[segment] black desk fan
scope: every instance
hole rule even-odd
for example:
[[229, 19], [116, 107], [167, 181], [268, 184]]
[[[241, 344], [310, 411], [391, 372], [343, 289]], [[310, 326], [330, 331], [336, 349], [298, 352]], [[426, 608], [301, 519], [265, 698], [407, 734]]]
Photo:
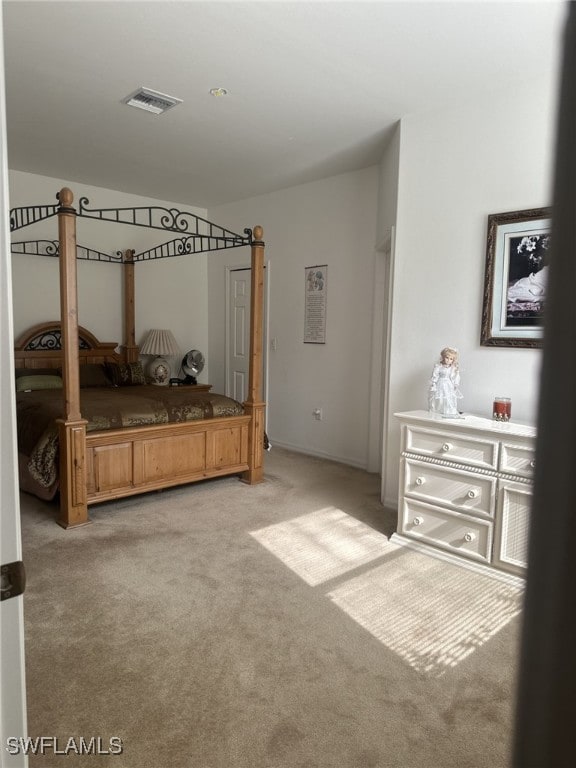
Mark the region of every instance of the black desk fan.
[[176, 378], [170, 380], [170, 385], [197, 385], [197, 377], [204, 368], [205, 359], [202, 353], [198, 350], [192, 349], [182, 358], [181, 369], [185, 375], [184, 379]]

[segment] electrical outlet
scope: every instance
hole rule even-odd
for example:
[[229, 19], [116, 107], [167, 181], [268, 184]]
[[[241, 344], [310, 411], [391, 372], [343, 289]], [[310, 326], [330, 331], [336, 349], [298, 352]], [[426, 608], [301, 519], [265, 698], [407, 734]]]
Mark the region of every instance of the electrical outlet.
[[312, 413], [313, 413], [314, 418], [317, 420], [322, 420], [323, 416], [322, 408], [315, 408]]

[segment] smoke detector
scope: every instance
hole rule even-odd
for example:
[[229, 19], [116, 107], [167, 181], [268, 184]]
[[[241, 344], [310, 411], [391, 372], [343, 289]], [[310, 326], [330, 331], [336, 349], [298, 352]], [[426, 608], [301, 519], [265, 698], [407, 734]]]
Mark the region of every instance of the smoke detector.
[[121, 101], [125, 104], [157, 114], [161, 114], [183, 102], [182, 99], [177, 98], [145, 87], [141, 87]]

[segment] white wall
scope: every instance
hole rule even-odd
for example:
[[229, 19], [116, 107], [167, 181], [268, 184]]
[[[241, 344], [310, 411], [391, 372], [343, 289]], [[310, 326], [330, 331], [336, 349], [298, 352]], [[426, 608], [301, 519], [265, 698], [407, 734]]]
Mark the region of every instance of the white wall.
[[379, 168], [378, 209], [377, 232], [376, 241], [380, 250], [384, 250], [391, 232], [391, 228], [396, 225], [398, 200], [400, 143], [401, 125], [399, 121], [385, 148], [382, 157]]
[[[511, 92], [442, 112], [408, 117], [402, 121], [390, 371], [390, 415], [396, 411], [426, 408], [427, 382], [440, 349], [447, 344], [460, 349], [464, 411], [489, 417], [494, 394], [512, 397], [514, 420], [533, 422], [536, 416], [540, 350], [483, 347], [479, 344], [486, 248], [487, 215], [550, 205], [556, 94], [549, 81], [527, 84]], [[397, 497], [399, 429], [394, 418], [390, 417], [386, 453], [386, 499], [392, 505]]]
[[[377, 166], [342, 175], [209, 210], [209, 219], [241, 232], [245, 226], [263, 225], [266, 245], [266, 259], [270, 260], [270, 309], [269, 339], [277, 338], [277, 350], [269, 352], [268, 429], [271, 443], [363, 467], [367, 467], [368, 451], [373, 282], [378, 174]], [[212, 383], [218, 388], [224, 388], [225, 291], [225, 266], [249, 263], [249, 252], [242, 250], [211, 254], [209, 261], [209, 316]], [[303, 344], [305, 266], [328, 264], [326, 345]], [[323, 408], [324, 420], [315, 421], [311, 412], [317, 407]]]
[[[149, 328], [168, 328], [172, 330], [183, 353], [195, 347], [208, 353], [207, 307], [207, 262], [206, 253], [165, 259], [137, 264], [135, 268], [136, 318], [136, 341], [141, 344]], [[91, 331], [102, 341], [123, 341], [123, 278], [121, 265], [78, 261], [78, 298], [79, 322]], [[60, 318], [58, 259], [19, 254], [12, 256], [14, 320], [14, 332], [16, 338], [31, 325]], [[16, 171], [10, 171], [10, 208], [32, 205], [51, 205], [56, 203], [56, 193], [65, 185], [74, 192], [74, 206], [83, 197], [88, 197], [91, 208], [164, 206], [188, 211], [205, 218], [206, 210], [114, 191]], [[77, 244], [106, 252], [133, 248], [138, 252], [165, 242], [178, 235], [169, 232], [79, 218], [77, 222]], [[58, 239], [57, 218], [52, 218], [12, 233], [12, 241], [19, 241], [39, 238]], [[200, 381], [208, 381], [209, 370], [207, 365], [201, 376]], [[178, 369], [180, 360], [173, 362]]]

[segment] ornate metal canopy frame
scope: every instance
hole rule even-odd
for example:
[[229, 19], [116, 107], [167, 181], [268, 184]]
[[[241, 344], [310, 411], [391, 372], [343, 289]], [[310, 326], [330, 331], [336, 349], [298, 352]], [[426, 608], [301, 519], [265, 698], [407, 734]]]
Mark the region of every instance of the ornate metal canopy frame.
[[[159, 206], [139, 207], [107, 208], [94, 209], [89, 207], [89, 199], [82, 197], [75, 212], [77, 217], [179, 233], [179, 237], [139, 253], [131, 252], [131, 263], [247, 246], [253, 243], [253, 234], [251, 229], [245, 227], [243, 236], [233, 232], [188, 211]], [[10, 227], [13, 232], [56, 215], [62, 207], [58, 204], [53, 206], [41, 205], [15, 208], [10, 210]], [[59, 253], [58, 241], [43, 240], [12, 242], [12, 252], [57, 257]], [[104, 262], [123, 263], [127, 259], [120, 250], [112, 254], [77, 245], [77, 259]]]
[[[56, 240], [32, 240], [30, 241], [15, 241], [11, 243], [11, 251], [15, 254], [21, 254], [47, 256], [59, 258], [59, 242]], [[120, 250], [113, 253], [106, 253], [77, 244], [77, 259], [82, 260], [106, 262], [121, 264], [123, 263], [123, 254]]]

